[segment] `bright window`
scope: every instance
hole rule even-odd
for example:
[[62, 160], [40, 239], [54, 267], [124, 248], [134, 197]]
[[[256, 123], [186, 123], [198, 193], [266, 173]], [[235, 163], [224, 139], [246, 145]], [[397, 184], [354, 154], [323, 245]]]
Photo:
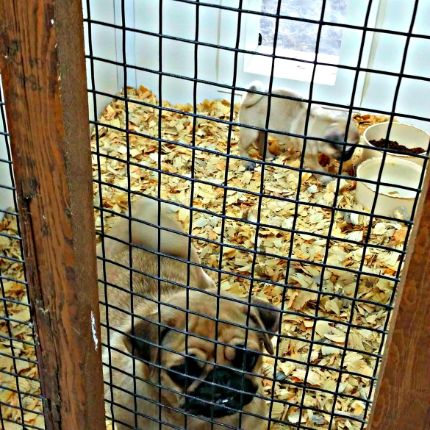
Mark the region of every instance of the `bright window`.
[[[325, 102], [347, 105], [351, 104], [351, 94], [354, 94], [354, 104], [360, 104], [366, 74], [356, 72], [357, 67], [367, 67], [375, 33], [361, 29], [366, 24], [367, 6], [371, 7], [366, 26], [371, 27], [375, 25], [379, 7], [379, 0], [370, 2], [339, 0], [326, 0], [323, 19], [324, 24], [320, 25], [323, 0], [283, 0], [281, 5], [274, 66], [273, 86], [287, 88], [303, 95], [308, 94], [314, 68], [313, 62], [325, 63], [316, 65], [313, 83], [313, 99]], [[240, 26], [240, 41], [239, 48], [247, 52], [238, 54], [236, 71], [237, 73], [236, 86], [247, 87], [251, 81], [258, 80], [267, 86], [271, 73], [278, 0], [244, 0]], [[239, 14], [230, 10], [221, 12], [220, 45], [235, 48]], [[218, 64], [219, 82], [231, 84], [231, 77], [235, 68], [234, 55], [231, 51], [220, 51]], [[220, 0], [223, 5], [232, 7], [232, 0]], [[317, 35], [321, 28], [317, 58], [316, 53]], [[363, 37], [365, 41], [361, 57], [360, 55]], [[350, 24], [349, 29], [336, 24]]]
[[[302, 81], [310, 81], [312, 74], [312, 64], [293, 60], [295, 59], [313, 61], [315, 56], [319, 24], [292, 20], [284, 18], [279, 21], [276, 51], [277, 56], [290, 59], [277, 59], [275, 63], [275, 76]], [[258, 22], [257, 26], [247, 25], [246, 48], [260, 53], [273, 54], [276, 21], [273, 17], [259, 16], [251, 19]], [[318, 61], [335, 65], [339, 63], [340, 58], [343, 33], [342, 28], [334, 26], [324, 26], [320, 36]], [[322, 0], [284, 0], [281, 6], [281, 15], [297, 18], [315, 20], [319, 21], [321, 18]], [[326, 2], [324, 20], [333, 23], [345, 22], [347, 11], [347, 0], [331, 0]], [[245, 72], [253, 71], [257, 74], [266, 75], [270, 74], [272, 58], [258, 55], [247, 55], [244, 66]], [[332, 67], [318, 67], [315, 78], [315, 82], [330, 85], [335, 83], [337, 69]], [[261, 11], [265, 13], [276, 14], [277, 10], [278, 0], [261, 0]], [[258, 35], [255, 30], [258, 27]]]

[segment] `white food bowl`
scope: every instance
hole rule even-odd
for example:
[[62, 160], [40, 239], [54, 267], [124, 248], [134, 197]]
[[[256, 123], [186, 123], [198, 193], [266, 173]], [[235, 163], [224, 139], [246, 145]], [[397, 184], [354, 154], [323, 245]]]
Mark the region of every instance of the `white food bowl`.
[[[381, 178], [381, 182], [386, 183], [391, 185], [380, 185], [378, 191], [375, 214], [385, 216], [398, 218], [400, 216], [404, 219], [410, 219], [414, 202], [417, 196], [417, 191], [415, 191], [398, 188], [398, 185], [418, 189], [422, 170], [422, 167], [410, 161], [397, 157], [386, 160], [384, 164]], [[376, 184], [369, 183], [360, 181], [360, 179], [372, 180], [377, 182], [382, 161], [378, 158], [372, 158], [365, 161], [358, 166], [357, 171], [356, 200], [370, 211], [372, 208], [376, 192]]]
[[[430, 137], [427, 132], [411, 125], [399, 123], [392, 123], [392, 127], [390, 131], [389, 140], [396, 141], [401, 145], [403, 145], [409, 148], [415, 148], [420, 147], [427, 151]], [[363, 148], [363, 152], [362, 159], [365, 160], [375, 157], [382, 157], [383, 151], [370, 143], [371, 140], [386, 139], [389, 122], [384, 122], [382, 123], [374, 124], [366, 129], [363, 135], [364, 144], [370, 148]], [[395, 158], [396, 159], [407, 159], [423, 166], [423, 159], [406, 154], [387, 152], [386, 160]], [[425, 153], [419, 155], [425, 155]]]

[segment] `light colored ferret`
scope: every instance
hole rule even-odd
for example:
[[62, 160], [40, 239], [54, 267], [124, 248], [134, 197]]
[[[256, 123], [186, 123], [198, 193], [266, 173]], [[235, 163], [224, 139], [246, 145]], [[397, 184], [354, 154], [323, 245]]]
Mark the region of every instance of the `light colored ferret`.
[[[355, 144], [359, 141], [359, 134], [354, 124], [350, 121], [347, 139], [344, 138], [347, 125], [347, 113], [325, 109], [318, 107], [311, 107], [307, 136], [318, 137], [331, 141], [307, 140], [305, 158], [305, 167], [324, 173], [325, 169], [318, 163], [318, 154], [322, 153], [337, 160], [347, 161], [351, 158], [355, 149], [354, 145], [344, 145], [344, 142]], [[308, 105], [298, 94], [286, 89], [274, 89], [271, 94], [276, 96], [270, 98], [270, 118], [268, 128], [272, 130], [304, 136]], [[240, 108], [239, 123], [262, 129], [266, 128], [266, 121], [268, 110], [268, 96], [254, 93], [254, 91], [265, 92], [259, 82], [254, 82], [250, 87]], [[240, 139], [239, 146], [241, 156], [249, 158], [248, 151], [250, 145], [257, 142], [260, 153], [263, 157], [266, 138], [263, 131], [253, 128], [240, 127]], [[275, 133], [270, 133], [278, 139], [280, 143], [289, 145], [291, 149], [303, 151], [303, 139], [298, 137], [284, 135]], [[247, 169], [254, 169], [256, 163], [252, 161], [246, 161]], [[267, 147], [266, 161], [274, 158]], [[330, 177], [318, 175], [325, 182], [330, 181]]]

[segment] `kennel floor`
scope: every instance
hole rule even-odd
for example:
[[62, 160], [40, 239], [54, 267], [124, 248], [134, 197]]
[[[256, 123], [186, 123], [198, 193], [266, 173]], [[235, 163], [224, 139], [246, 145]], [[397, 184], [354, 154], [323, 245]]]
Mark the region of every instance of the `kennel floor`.
[[[336, 180], [325, 186], [309, 173], [299, 174], [297, 154], [287, 152], [272, 139], [270, 143], [279, 166], [266, 166], [262, 183], [262, 168], [247, 172], [240, 159], [225, 156], [226, 151], [237, 156], [238, 128], [233, 126], [229, 132], [230, 103], [225, 100], [207, 100], [197, 106], [197, 113], [204, 116], [193, 122], [191, 105], [173, 105], [164, 101], [160, 128], [158, 108], [128, 101], [130, 136], [125, 135], [125, 103], [118, 100], [107, 105], [99, 120], [97, 145], [96, 130], [92, 130], [94, 205], [125, 214], [128, 204], [128, 173], [131, 191], [157, 196], [159, 182], [161, 198], [189, 207], [192, 200], [192, 234], [197, 237], [194, 243], [209, 274], [217, 281], [219, 268], [226, 272], [220, 275], [220, 290], [246, 298], [252, 285], [252, 293], [284, 308], [281, 337], [273, 339], [279, 355], [275, 372], [275, 358], [266, 357], [263, 367], [263, 388], [269, 399], [273, 392], [272, 418], [279, 420], [274, 429], [293, 429], [300, 425], [318, 429], [328, 429], [334, 409], [333, 429], [360, 429], [362, 424], [353, 418], [365, 419], [367, 401], [373, 397], [372, 378], [376, 376], [380, 359], [376, 357], [383, 349], [383, 331], [390, 312], [386, 305], [392, 305], [396, 275], [400, 269], [399, 251], [403, 249], [407, 228], [401, 220], [390, 221], [352, 213], [347, 210], [365, 210], [354, 201], [354, 180], [342, 181], [336, 194]], [[26, 423], [43, 428], [43, 418], [36, 413], [41, 410], [36, 366], [20, 358], [35, 360], [34, 348], [19, 341], [33, 342], [25, 288], [18, 281], [24, 279], [22, 265], [3, 257], [21, 257], [18, 240], [0, 237], [0, 270], [11, 280], [3, 280], [5, 297], [13, 300], [4, 303], [0, 318], [7, 312], [14, 320], [11, 324], [15, 359], [11, 358], [11, 344], [0, 336], [0, 369], [2, 381], [0, 396], [2, 416], [7, 418], [5, 430], [22, 429], [16, 378], [9, 375], [17, 365], [20, 374], [31, 378], [18, 378], [22, 401], [28, 411], [22, 415]], [[158, 106], [156, 96], [145, 87], [127, 89], [128, 97], [138, 102]], [[6, 216], [0, 223], [0, 232], [16, 235], [16, 220]], [[367, 115], [356, 115], [361, 132], [368, 126], [386, 118]], [[177, 206], [176, 215], [187, 230], [190, 222], [190, 210]], [[111, 213], [103, 211], [103, 223], [107, 232], [113, 220]], [[346, 168], [352, 172], [360, 157], [359, 151]], [[101, 213], [96, 209], [96, 230], [101, 231]], [[6, 322], [0, 322], [0, 334], [7, 334]], [[264, 194], [259, 214], [258, 193]], [[234, 106], [234, 120], [237, 120], [238, 106]], [[155, 140], [161, 131], [162, 145]], [[222, 228], [223, 209], [227, 217]], [[364, 272], [358, 281], [356, 271]], [[389, 250], [372, 246], [384, 245]], [[254, 248], [258, 253], [253, 263]], [[253, 270], [255, 281], [250, 281]], [[231, 145], [227, 145], [229, 133]]]

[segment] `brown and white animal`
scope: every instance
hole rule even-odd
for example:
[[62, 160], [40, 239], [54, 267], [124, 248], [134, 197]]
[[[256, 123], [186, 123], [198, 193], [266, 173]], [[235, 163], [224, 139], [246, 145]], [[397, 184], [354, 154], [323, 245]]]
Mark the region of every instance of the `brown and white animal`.
[[[105, 239], [105, 256], [113, 262], [106, 262], [105, 273], [99, 259], [99, 278], [108, 282], [107, 286], [100, 282], [100, 301], [109, 303], [109, 308], [101, 306], [102, 337], [104, 345], [103, 353], [107, 416], [113, 415], [117, 430], [132, 428], [147, 430], [178, 428], [201, 430], [232, 428], [262, 430], [267, 427], [265, 401], [261, 398], [260, 377], [248, 373], [259, 374], [262, 361], [261, 354], [265, 349], [273, 354], [271, 338], [279, 323], [279, 312], [273, 306], [256, 299], [249, 305], [223, 293], [217, 304], [216, 290], [211, 279], [200, 266], [191, 266], [189, 283], [187, 288], [187, 263], [168, 257], [173, 256], [186, 260], [188, 256], [189, 237], [179, 235], [183, 228], [169, 211], [169, 205], [161, 204], [160, 225], [174, 230], [179, 233], [161, 232], [160, 250], [169, 256], [162, 256], [158, 266], [158, 256], [150, 252], [158, 247], [157, 228], [132, 221], [132, 243], [142, 248], [133, 248], [132, 256], [133, 278], [131, 288], [129, 267], [129, 247], [112, 239]], [[132, 205], [132, 218], [158, 224], [158, 203], [148, 198], [142, 198]], [[111, 236], [128, 241], [129, 231], [127, 219], [120, 219], [110, 232]], [[191, 261], [200, 264], [197, 252], [191, 247]], [[163, 279], [159, 285], [155, 278], [158, 274]], [[239, 411], [243, 412], [240, 426]], [[98, 255], [103, 255], [99, 244]], [[160, 418], [165, 425], [157, 424]], [[246, 414], [252, 413], [263, 418]], [[216, 423], [211, 428], [211, 420]], [[110, 328], [102, 327], [108, 323]]]
[[[318, 154], [322, 153], [337, 160], [347, 161], [352, 157], [355, 146], [342, 144], [346, 141], [353, 144], [357, 143], [359, 139], [359, 132], [351, 121], [346, 140], [345, 136], [347, 121], [347, 116], [344, 112], [340, 112], [317, 107], [311, 107], [307, 136], [327, 139], [331, 141], [307, 140], [305, 156], [305, 167], [317, 171], [326, 172], [318, 162]], [[274, 89], [271, 94], [275, 96], [270, 98], [270, 118], [267, 129], [304, 136], [308, 105], [295, 93], [286, 89]], [[259, 82], [254, 82], [250, 87], [240, 108], [239, 123], [265, 130], [268, 111], [268, 96], [256, 93], [255, 91], [265, 92]], [[265, 144], [265, 132], [254, 128], [240, 127], [240, 139], [239, 146], [241, 156], [249, 158], [248, 151], [249, 146], [255, 142], [258, 144], [259, 152], [263, 157]], [[281, 144], [289, 145], [291, 149], [302, 151], [303, 147], [303, 138], [284, 135], [273, 133]], [[256, 163], [252, 161], [246, 161], [247, 169], [254, 169]], [[266, 161], [274, 158], [267, 147]], [[325, 181], [331, 180], [326, 176], [321, 178]]]

